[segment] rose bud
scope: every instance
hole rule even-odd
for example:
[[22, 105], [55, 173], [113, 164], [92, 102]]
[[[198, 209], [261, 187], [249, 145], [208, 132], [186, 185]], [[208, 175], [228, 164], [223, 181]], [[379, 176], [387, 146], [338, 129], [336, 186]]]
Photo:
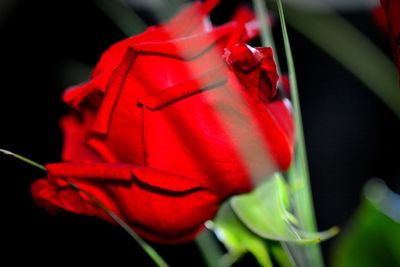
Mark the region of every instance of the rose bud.
[[232, 22], [211, 29], [202, 23], [217, 1], [208, 1], [193, 4], [164, 25], [147, 29], [144, 33], [127, 39], [112, 46], [101, 58], [88, 82], [68, 90], [63, 99], [74, 110], [60, 121], [64, 134], [63, 163], [47, 164], [48, 178], [36, 181], [32, 187], [33, 196], [39, 204], [51, 210], [63, 209], [75, 213], [98, 217], [111, 222], [110, 218], [86, 194], [70, 186], [68, 180], [92, 195], [105, 206], [119, 216], [133, 229], [144, 238], [163, 243], [177, 243], [192, 240], [203, 227], [204, 222], [214, 217], [222, 201], [233, 195], [250, 191], [257, 182], [278, 170], [285, 170], [290, 166], [293, 149], [293, 125], [291, 113], [284, 100], [275, 98], [278, 75], [270, 48], [253, 48], [242, 42], [248, 39], [245, 26]]

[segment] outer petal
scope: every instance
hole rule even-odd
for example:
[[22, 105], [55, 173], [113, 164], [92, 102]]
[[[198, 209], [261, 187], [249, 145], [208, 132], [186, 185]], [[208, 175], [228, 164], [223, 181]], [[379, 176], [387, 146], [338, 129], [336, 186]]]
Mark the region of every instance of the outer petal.
[[146, 153], [143, 138], [143, 111], [138, 105], [138, 100], [142, 98], [168, 89], [177, 85], [191, 80], [198, 75], [206, 72], [217, 65], [222, 63], [217, 53], [217, 59], [214, 51], [220, 51], [218, 43], [224, 43], [234, 28], [233, 23], [219, 28], [212, 32], [170, 41], [133, 45], [125, 57], [122, 64], [116, 69], [109, 82], [108, 90], [100, 107], [92, 130], [98, 134], [92, 136], [89, 142], [90, 147], [105, 157], [106, 161], [146, 164]]
[[53, 182], [48, 179], [39, 179], [32, 184], [31, 189], [32, 195], [34, 199], [38, 204], [40, 206], [46, 209], [52, 213], [58, 212], [61, 209], [71, 212], [79, 214], [83, 214], [93, 216], [100, 212], [91, 202], [84, 200], [80, 194], [74, 189], [68, 186], [59, 185]]
[[[136, 180], [131, 193], [128, 195], [135, 195], [135, 200], [129, 201], [121, 202], [122, 209], [126, 216], [133, 216], [132, 221], [139, 226], [138, 231], [144, 236], [155, 241], [166, 243], [172, 243], [185, 242], [193, 239], [204, 226], [204, 222], [214, 217], [218, 209], [221, 200], [215, 193], [208, 188], [208, 185], [200, 184], [194, 179], [176, 174], [147, 167], [134, 167], [132, 171]], [[146, 200], [145, 204], [142, 200]]]
[[216, 0], [208, 0], [202, 3], [197, 2], [180, 11], [176, 16], [164, 25], [150, 27], [143, 33], [126, 39], [111, 46], [102, 56], [100, 60], [94, 69], [89, 82], [69, 89], [63, 94], [63, 100], [75, 108], [79, 106], [82, 100], [94, 91], [105, 92], [110, 78], [112, 74], [121, 63], [129, 47], [136, 44], [151, 42], [157, 42], [180, 38], [195, 34], [199, 34], [205, 32], [207, 28], [203, 21], [208, 14], [215, 6], [220, 1]]
[[120, 216], [135, 230], [144, 237], [158, 242], [169, 243], [185, 242], [192, 239], [203, 227], [203, 223], [215, 215], [220, 201], [216, 195], [206, 187], [189, 178], [143, 166], [112, 164], [72, 164], [62, 163], [47, 165], [50, 180], [41, 179], [35, 182], [32, 187], [33, 196], [41, 205], [50, 209], [60, 208], [71, 212], [93, 216], [97, 216], [106, 220], [111, 221], [107, 214], [95, 205], [85, 194], [70, 187], [61, 177], [66, 177], [82, 189], [91, 194], [100, 201], [108, 208]]

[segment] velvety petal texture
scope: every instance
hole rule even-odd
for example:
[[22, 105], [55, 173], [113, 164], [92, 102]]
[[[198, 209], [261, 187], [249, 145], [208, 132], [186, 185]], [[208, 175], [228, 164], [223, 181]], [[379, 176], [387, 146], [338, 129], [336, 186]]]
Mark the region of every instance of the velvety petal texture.
[[233, 195], [250, 191], [255, 183], [277, 170], [285, 170], [290, 166], [293, 150], [293, 123], [288, 101], [276, 96], [278, 77], [271, 48], [252, 48], [244, 42], [251, 37], [244, 22], [231, 22], [212, 28], [207, 21], [207, 16], [218, 1], [196, 2], [184, 9], [166, 24], [148, 28], [145, 32], [122, 41], [114, 45], [104, 53], [87, 83], [68, 89], [62, 97], [71, 108], [71, 112], [60, 121], [64, 136], [63, 163], [47, 164], [48, 177], [35, 182], [32, 187], [33, 196], [39, 204], [53, 211], [61, 209], [80, 214], [98, 217], [111, 222], [110, 218], [83, 193], [69, 186], [67, 180], [72, 182], [91, 194], [128, 223], [138, 233], [145, 238], [161, 243], [177, 243], [192, 240], [202, 228], [205, 221], [214, 217], [222, 201]]

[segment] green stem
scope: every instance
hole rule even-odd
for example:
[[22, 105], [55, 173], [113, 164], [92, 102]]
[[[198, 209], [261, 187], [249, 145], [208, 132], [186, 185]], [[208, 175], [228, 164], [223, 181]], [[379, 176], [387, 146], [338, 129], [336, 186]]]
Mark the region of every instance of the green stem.
[[219, 267], [221, 266], [220, 261], [221, 263], [223, 253], [221, 249], [213, 236], [209, 230], [205, 229], [195, 240], [198, 247], [208, 267]]
[[309, 205], [305, 205], [305, 218], [301, 218], [303, 222], [305, 230], [314, 231], [316, 230], [316, 224], [314, 219], [313, 209], [309, 179], [309, 174], [306, 150], [305, 145], [304, 134], [301, 111], [295, 67], [286, 26], [282, 3], [281, 0], [277, 0], [279, 16], [280, 16], [285, 50], [288, 67], [290, 87], [291, 89], [291, 98], [293, 106], [296, 131], [296, 160], [299, 164], [292, 164], [291, 171], [295, 171], [296, 173], [301, 175], [303, 189], [308, 191], [307, 194], [307, 201]]
[[42, 170], [47, 171], [47, 170], [45, 166], [40, 164], [25, 157], [7, 150], [1, 149], [0, 148], [0, 152], [6, 155], [11, 156], [20, 160], [28, 164], [38, 168]]
[[[302, 189], [293, 194], [294, 196], [294, 206], [295, 212], [298, 217], [303, 229], [312, 232], [316, 231], [316, 224], [311, 191], [307, 157], [305, 145], [300, 103], [294, 62], [286, 26], [285, 17], [281, 0], [277, 0], [278, 11], [280, 19], [285, 50], [288, 67], [292, 103], [293, 103], [296, 134], [295, 159], [289, 171], [289, 181], [291, 185], [299, 185]], [[309, 259], [314, 267], [323, 266], [322, 256], [318, 245], [312, 245], [308, 251], [311, 254]]]
[[[80, 188], [80, 187], [66, 179], [65, 180], [70, 186], [78, 191], [82, 192], [84, 194], [97, 206], [107, 214], [120, 226], [136, 241], [149, 256], [159, 267], [167, 267], [169, 266], [155, 250], [146, 242], [134, 232], [126, 222], [112, 211], [105, 206], [105, 205], [89, 192]], [[0, 149], [0, 152], [18, 159], [22, 161], [38, 168], [42, 170], [47, 171], [46, 167], [38, 163], [23, 156], [4, 149]]]

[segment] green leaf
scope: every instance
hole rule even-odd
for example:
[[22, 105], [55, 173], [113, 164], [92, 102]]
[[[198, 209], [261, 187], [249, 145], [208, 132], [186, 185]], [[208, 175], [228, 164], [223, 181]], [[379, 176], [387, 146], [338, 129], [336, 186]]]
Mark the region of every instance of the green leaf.
[[294, 266], [294, 265], [289, 257], [288, 253], [285, 250], [281, 242], [269, 241], [268, 241], [270, 253], [279, 264], [280, 267], [290, 267]]
[[316, 243], [322, 240], [328, 239], [337, 233], [337, 229], [333, 228], [327, 231], [311, 233], [300, 230], [297, 226], [297, 220], [293, 214], [289, 210], [289, 197], [286, 183], [280, 173], [276, 173], [252, 192], [244, 195], [233, 197], [230, 202], [233, 209], [236, 214], [245, 225], [255, 233], [263, 238], [277, 241], [290, 242], [301, 244], [305, 244]]
[[365, 193], [360, 206], [352, 220], [350, 225], [346, 228], [340, 238], [336, 242], [332, 260], [332, 267], [370, 267], [393, 266], [400, 266], [400, 196], [390, 191], [382, 181], [378, 180], [371, 180], [366, 186], [364, 191]]
[[245, 253], [250, 252], [257, 260], [260, 266], [265, 267], [271, 267], [273, 266], [269, 255], [267, 246], [264, 240], [250, 231], [245, 225], [243, 225], [234, 213], [231, 208], [227, 200], [221, 207], [211, 226], [219, 239], [225, 246], [229, 253], [222, 259], [221, 266], [230, 266]]

